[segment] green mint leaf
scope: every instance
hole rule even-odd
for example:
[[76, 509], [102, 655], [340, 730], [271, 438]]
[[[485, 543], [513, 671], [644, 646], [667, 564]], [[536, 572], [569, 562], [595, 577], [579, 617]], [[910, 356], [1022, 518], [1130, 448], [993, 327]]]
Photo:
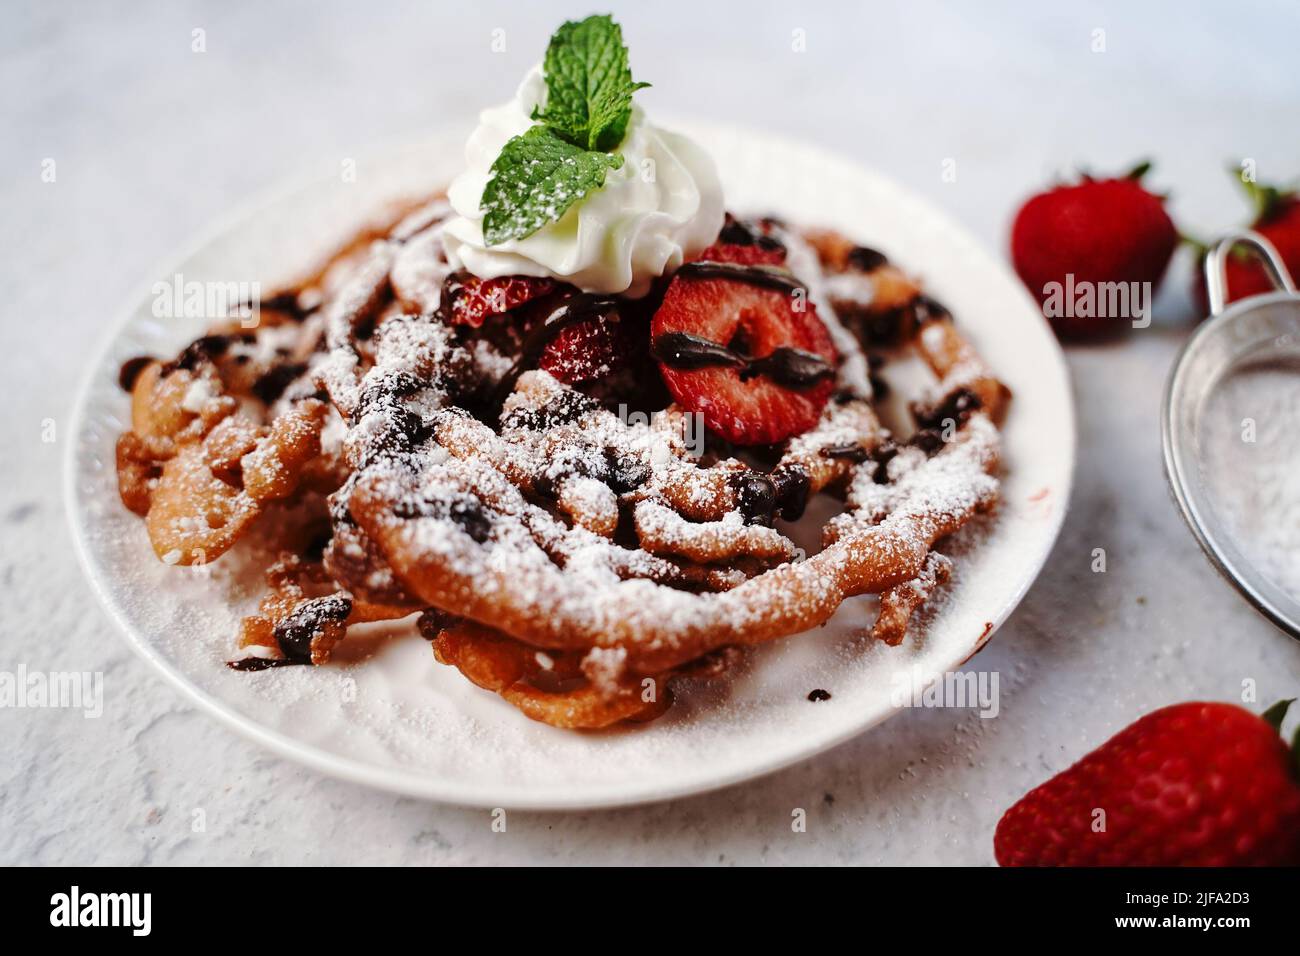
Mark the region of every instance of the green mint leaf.
[[620, 27], [607, 14], [564, 23], [551, 37], [543, 67], [548, 92], [546, 110], [534, 110], [533, 119], [543, 122], [569, 143], [590, 150], [610, 151], [623, 140], [631, 113], [632, 93], [649, 84], [633, 82]]
[[623, 157], [583, 149], [561, 138], [546, 126], [535, 126], [508, 142], [492, 165], [481, 203], [484, 211], [483, 230], [487, 246], [530, 235], [549, 222], [558, 221], [572, 205], [603, 185], [607, 171], [622, 167]]

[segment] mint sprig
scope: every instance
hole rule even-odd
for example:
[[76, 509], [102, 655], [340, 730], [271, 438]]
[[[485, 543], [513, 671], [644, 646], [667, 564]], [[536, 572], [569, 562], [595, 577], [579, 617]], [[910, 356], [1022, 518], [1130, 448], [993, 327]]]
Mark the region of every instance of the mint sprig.
[[623, 141], [630, 118], [632, 93], [648, 84], [633, 82], [620, 27], [606, 14], [563, 24], [552, 37], [542, 66], [547, 86], [546, 109], [534, 109], [532, 118], [541, 124], [510, 140], [492, 165], [481, 203], [484, 212], [483, 237], [488, 246], [530, 235], [548, 223], [559, 220], [572, 205], [603, 186], [607, 170], [621, 168], [624, 158], [611, 152]]
[[588, 150], [610, 151], [622, 141], [631, 113], [632, 93], [650, 84], [633, 82], [620, 27], [606, 14], [563, 24], [551, 38], [543, 66], [548, 92], [546, 110], [535, 109], [532, 118], [549, 126], [568, 142]]
[[484, 239], [489, 246], [531, 234], [549, 222], [558, 220], [569, 207], [603, 185], [606, 170], [621, 168], [624, 158], [604, 152], [584, 150], [563, 140], [546, 126], [534, 126], [525, 133], [510, 140], [492, 165], [492, 175], [485, 188], [481, 204], [485, 208]]

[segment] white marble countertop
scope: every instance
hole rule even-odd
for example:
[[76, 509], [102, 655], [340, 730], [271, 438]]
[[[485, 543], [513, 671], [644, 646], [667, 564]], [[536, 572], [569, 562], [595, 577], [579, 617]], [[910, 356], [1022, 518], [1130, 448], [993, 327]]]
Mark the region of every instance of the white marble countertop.
[[[1079, 464], [1070, 515], [1046, 570], [978, 662], [1002, 675], [1000, 717], [981, 721], [969, 710], [914, 710], [829, 753], [756, 782], [673, 803], [609, 812], [511, 815], [507, 833], [492, 833], [489, 813], [406, 800], [331, 779], [275, 758], [188, 707], [129, 649], [97, 605], [74, 559], [60, 492], [64, 442], [75, 387], [111, 315], [151, 270], [232, 203], [304, 166], [446, 123], [470, 124], [473, 109], [507, 97], [559, 18], [589, 12], [586, 4], [473, 3], [264, 5], [10, 2], [0, 16], [0, 210], [0, 374], [7, 406], [0, 420], [5, 464], [0, 503], [0, 669], [103, 671], [106, 703], [98, 720], [73, 711], [0, 709], [0, 863], [40, 863], [990, 863], [993, 825], [1011, 801], [1143, 712], [1192, 698], [1239, 699], [1243, 680], [1256, 681], [1261, 703], [1300, 690], [1300, 649], [1254, 613], [1203, 559], [1174, 509], [1161, 472], [1157, 411], [1163, 379], [1186, 330], [1189, 263], [1180, 259], [1157, 306], [1157, 324], [1119, 343], [1068, 350], [1079, 408]], [[1264, 179], [1300, 175], [1294, 4], [1235, 4], [1198, 13], [1181, 4], [968, 5], [872, 4], [868, 15], [843, 4], [737, 3], [728, 11], [695, 2], [611, 5], [627, 31], [648, 108], [707, 115], [812, 139], [874, 165], [950, 210], [986, 241], [1003, 248], [1008, 217], [1024, 192], [1077, 164], [1114, 171], [1150, 154], [1182, 227], [1204, 236], [1239, 221], [1245, 211], [1224, 168], [1250, 156]], [[791, 833], [791, 808], [809, 809], [807, 833]], [[1092, 573], [1092, 550], [1106, 548], [1107, 572]], [[957, 182], [941, 181], [943, 160], [956, 160]], [[505, 30], [506, 52], [491, 53], [493, 30]], [[207, 52], [192, 53], [194, 30], [203, 29]], [[56, 182], [41, 181], [46, 159], [55, 160]]]

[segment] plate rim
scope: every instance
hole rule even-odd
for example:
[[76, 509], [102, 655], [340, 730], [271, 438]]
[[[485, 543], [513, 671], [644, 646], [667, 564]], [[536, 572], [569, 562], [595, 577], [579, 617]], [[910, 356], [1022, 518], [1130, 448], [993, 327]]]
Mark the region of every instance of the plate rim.
[[[881, 724], [904, 708], [895, 705], [807, 744], [791, 746], [723, 773], [679, 775], [674, 782], [656, 785], [587, 783], [575, 791], [562, 785], [529, 784], [527, 791], [505, 794], [511, 784], [466, 784], [440, 775], [388, 768], [332, 753], [266, 727], [198, 687], [146, 642], [105, 585], [104, 572], [92, 558], [85, 526], [86, 504], [76, 479], [89, 398], [95, 379], [150, 288], [149, 275], [168, 275], [249, 216], [323, 180], [324, 164], [311, 164], [281, 178], [233, 206], [160, 261], [119, 308], [94, 349], [76, 389], [69, 430], [71, 438], [63, 457], [63, 490], [67, 516], [78, 561], [98, 601], [135, 653], [159, 672], [182, 697], [240, 735], [278, 755], [332, 777], [402, 795], [465, 807], [504, 807], [532, 811], [568, 811], [641, 805], [712, 792], [762, 777], [821, 754]], [[1033, 308], [1032, 299], [1008, 267], [990, 248], [939, 206], [885, 174], [833, 149], [764, 130], [674, 115], [670, 125], [691, 128], [706, 124], [717, 132], [752, 142], [776, 141], [799, 150], [820, 162], [866, 173], [887, 184], [901, 199], [919, 206], [1008, 277], [1028, 307]], [[960, 661], [948, 662], [947, 668], [960, 668], [985, 646], [1019, 604], [1039, 576], [1059, 538], [1073, 489], [1078, 437], [1070, 373], [1061, 346], [1048, 331], [1054, 377], [1064, 385], [1067, 420], [1059, 424], [1069, 456], [1060, 491], [1061, 505], [1054, 514], [1029, 571], [999, 610], [979, 643]], [[362, 152], [372, 158], [415, 149], [451, 135], [456, 126], [445, 124], [418, 137], [392, 138]]]

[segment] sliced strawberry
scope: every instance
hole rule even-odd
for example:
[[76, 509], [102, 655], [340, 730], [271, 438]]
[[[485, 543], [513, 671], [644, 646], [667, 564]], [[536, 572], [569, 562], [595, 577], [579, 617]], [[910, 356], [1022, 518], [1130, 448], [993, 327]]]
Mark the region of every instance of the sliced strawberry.
[[773, 444], [801, 433], [815, 425], [834, 387], [835, 348], [812, 303], [785, 290], [732, 277], [693, 276], [675, 276], [651, 325], [652, 349], [669, 390], [682, 408], [701, 413], [708, 428], [737, 445]]
[[566, 384], [574, 385], [609, 376], [624, 367], [629, 353], [625, 330], [619, 321], [602, 317], [572, 325], [560, 331], [547, 345], [539, 361], [539, 366]]
[[728, 214], [716, 242], [696, 258], [700, 260], [726, 262], [747, 265], [784, 265], [787, 253], [785, 247], [771, 234], [771, 230], [765, 221], [750, 222], [736, 219]]
[[484, 280], [464, 272], [453, 273], [445, 282], [442, 290], [441, 311], [454, 323], [479, 328], [487, 317], [507, 312], [556, 289], [557, 285], [552, 279], [524, 276], [510, 276]]

